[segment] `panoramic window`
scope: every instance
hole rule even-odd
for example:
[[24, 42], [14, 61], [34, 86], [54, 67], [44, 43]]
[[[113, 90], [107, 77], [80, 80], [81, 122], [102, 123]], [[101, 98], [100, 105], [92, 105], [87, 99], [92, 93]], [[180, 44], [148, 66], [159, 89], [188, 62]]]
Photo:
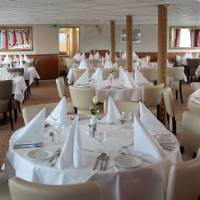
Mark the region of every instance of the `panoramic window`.
[[30, 27], [13, 27], [9, 28], [5, 27], [1, 28], [0, 26], [0, 51], [9, 51], [32, 50], [32, 28]]

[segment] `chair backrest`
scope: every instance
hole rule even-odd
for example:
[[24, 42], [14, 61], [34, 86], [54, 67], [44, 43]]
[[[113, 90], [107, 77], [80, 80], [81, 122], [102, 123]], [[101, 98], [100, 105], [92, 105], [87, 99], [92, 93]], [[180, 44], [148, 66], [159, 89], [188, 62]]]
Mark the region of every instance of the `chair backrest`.
[[171, 89], [172, 88], [165, 88], [163, 91], [164, 102], [165, 102], [166, 111], [171, 117], [175, 117], [175, 110], [173, 96]]
[[92, 87], [81, 87], [69, 86], [69, 89], [72, 101], [73, 106], [79, 108], [77, 109], [89, 110], [89, 109], [92, 99], [95, 95], [95, 89]]
[[15, 75], [16, 76], [24, 76], [24, 68], [7, 68], [7, 71], [10, 72], [10, 73]]
[[12, 80], [4, 80], [0, 81], [0, 99], [3, 100], [10, 100], [10, 99], [12, 95]]
[[141, 67], [143, 68], [139, 68], [141, 69], [139, 70], [143, 75], [146, 79], [152, 82], [158, 81], [157, 80], [157, 69], [152, 67], [147, 67], [149, 68], [145, 67]]
[[33, 119], [35, 115], [36, 115], [44, 108], [46, 108], [46, 117], [50, 114], [57, 104], [58, 103], [50, 103], [48, 104], [42, 104], [36, 105], [25, 107], [22, 109], [22, 112], [25, 125], [26, 124]]
[[184, 67], [170, 67], [168, 68], [167, 69], [167, 73], [166, 71], [167, 75], [168, 76], [173, 78], [173, 81], [179, 81], [184, 80], [184, 75], [185, 77], [184, 71]]
[[162, 92], [164, 88], [164, 84], [160, 84], [158, 85], [150, 86], [146, 86], [143, 88], [142, 95], [142, 100], [143, 102], [147, 107], [156, 106], [160, 105], [162, 96]]
[[64, 77], [58, 77], [56, 80], [57, 89], [59, 97], [61, 98], [65, 96], [66, 96], [66, 88], [64, 80]]
[[33, 183], [28, 182], [23, 180], [16, 177], [15, 177], [9, 180], [9, 186], [11, 194], [12, 200], [33, 200], [37, 199], [38, 200], [98, 200], [100, 199], [100, 195], [99, 188], [95, 182], [88, 182], [79, 184], [69, 185], [45, 185]]
[[189, 149], [193, 152], [197, 152], [197, 151], [200, 146], [200, 117], [199, 113], [191, 112], [193, 111], [186, 111], [182, 113], [181, 128], [181, 145], [188, 148]]
[[172, 165], [170, 169], [168, 182], [167, 195], [167, 200], [198, 200], [198, 197], [200, 197], [200, 157], [197, 157], [196, 159], [188, 161], [183, 162], [183, 163]]
[[[132, 112], [133, 116], [134, 114], [138, 116], [139, 116], [139, 104], [138, 102], [128, 101], [115, 101], [115, 103], [120, 112], [124, 112], [127, 113]], [[108, 101], [104, 101], [104, 113], [107, 113], [107, 107]]]
[[173, 77], [171, 77], [167, 76], [166, 78], [166, 82], [165, 87], [173, 88], [172, 87], [173, 83]]

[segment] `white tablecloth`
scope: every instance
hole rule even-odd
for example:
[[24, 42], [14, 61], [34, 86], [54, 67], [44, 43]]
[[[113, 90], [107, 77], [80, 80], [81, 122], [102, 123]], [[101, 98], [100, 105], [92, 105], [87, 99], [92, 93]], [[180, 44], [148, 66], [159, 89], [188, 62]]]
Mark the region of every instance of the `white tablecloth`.
[[13, 83], [12, 93], [14, 94], [14, 98], [20, 102], [23, 102], [24, 98], [24, 93], [27, 87], [25, 82], [24, 77], [20, 76], [16, 77], [15, 77], [12, 79]]
[[190, 95], [188, 99], [187, 106], [188, 110], [189, 110], [200, 113], [200, 89], [197, 90]]
[[24, 71], [24, 79], [29, 81], [29, 85], [31, 85], [34, 81], [35, 78], [40, 79], [40, 77], [35, 68], [36, 67], [27, 67], [29, 68], [25, 68]]
[[[114, 157], [119, 154], [119, 150], [125, 145], [131, 144], [133, 141], [133, 134], [126, 124], [124, 125], [109, 125], [102, 122], [98, 124], [98, 130], [102, 131], [106, 131], [107, 135], [106, 141], [104, 145], [104, 150], [111, 156], [108, 171], [92, 171], [96, 158], [99, 154], [98, 150], [99, 146], [95, 139], [88, 136], [88, 120], [80, 120], [79, 125], [81, 133], [83, 151], [84, 161], [84, 166], [80, 169], [69, 169], [61, 170], [54, 167], [50, 167], [48, 161], [35, 161], [28, 158], [27, 153], [32, 149], [21, 149], [15, 150], [10, 147], [7, 155], [7, 159], [4, 166], [5, 172], [11, 176], [15, 172], [16, 176], [26, 180], [38, 183], [51, 184], [66, 184], [84, 182], [88, 180], [95, 180], [100, 186], [102, 200], [131, 200], [135, 199], [140, 200], [164, 200], [164, 195], [166, 188], [169, 168], [171, 164], [167, 157], [174, 163], [181, 160], [180, 155], [178, 141], [175, 149], [172, 151], [165, 151], [168, 156], [159, 162], [154, 162], [147, 156], [142, 155], [142, 157], [148, 160], [151, 160], [151, 162], [143, 160], [143, 163], [141, 167], [127, 170], [114, 167], [112, 167]], [[61, 134], [53, 144], [49, 136], [49, 132], [47, 131], [44, 136], [45, 146], [44, 148], [55, 152], [55, 151], [65, 140], [67, 134]], [[133, 147], [129, 147], [130, 152], [134, 152]]]

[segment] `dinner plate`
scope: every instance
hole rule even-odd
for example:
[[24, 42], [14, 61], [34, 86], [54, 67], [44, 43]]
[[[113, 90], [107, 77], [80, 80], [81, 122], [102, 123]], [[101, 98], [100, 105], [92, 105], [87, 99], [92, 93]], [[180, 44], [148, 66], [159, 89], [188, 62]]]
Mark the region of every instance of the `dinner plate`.
[[27, 155], [30, 159], [37, 160], [46, 160], [50, 159], [53, 155], [53, 152], [49, 150], [43, 149], [36, 149], [29, 151], [27, 154]]
[[142, 160], [138, 157], [131, 155], [119, 155], [121, 156], [116, 156], [114, 159], [115, 164], [119, 167], [122, 168], [134, 168], [138, 167], [142, 165]]
[[175, 144], [175, 140], [173, 136], [172, 135], [164, 134], [157, 134], [159, 135], [154, 135], [154, 136], [160, 145], [161, 144]]

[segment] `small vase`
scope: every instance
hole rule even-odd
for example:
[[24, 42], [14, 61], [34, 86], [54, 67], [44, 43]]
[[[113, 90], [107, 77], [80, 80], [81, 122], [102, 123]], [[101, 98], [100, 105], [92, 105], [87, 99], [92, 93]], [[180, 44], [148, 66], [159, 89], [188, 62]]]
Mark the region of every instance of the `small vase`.
[[90, 119], [90, 120], [89, 124], [92, 125], [98, 124], [97, 123], [97, 116], [96, 115], [92, 115]]
[[97, 129], [97, 119], [96, 115], [92, 115], [90, 119], [89, 123], [88, 127], [89, 125], [89, 133], [91, 137], [95, 137], [95, 136]]

